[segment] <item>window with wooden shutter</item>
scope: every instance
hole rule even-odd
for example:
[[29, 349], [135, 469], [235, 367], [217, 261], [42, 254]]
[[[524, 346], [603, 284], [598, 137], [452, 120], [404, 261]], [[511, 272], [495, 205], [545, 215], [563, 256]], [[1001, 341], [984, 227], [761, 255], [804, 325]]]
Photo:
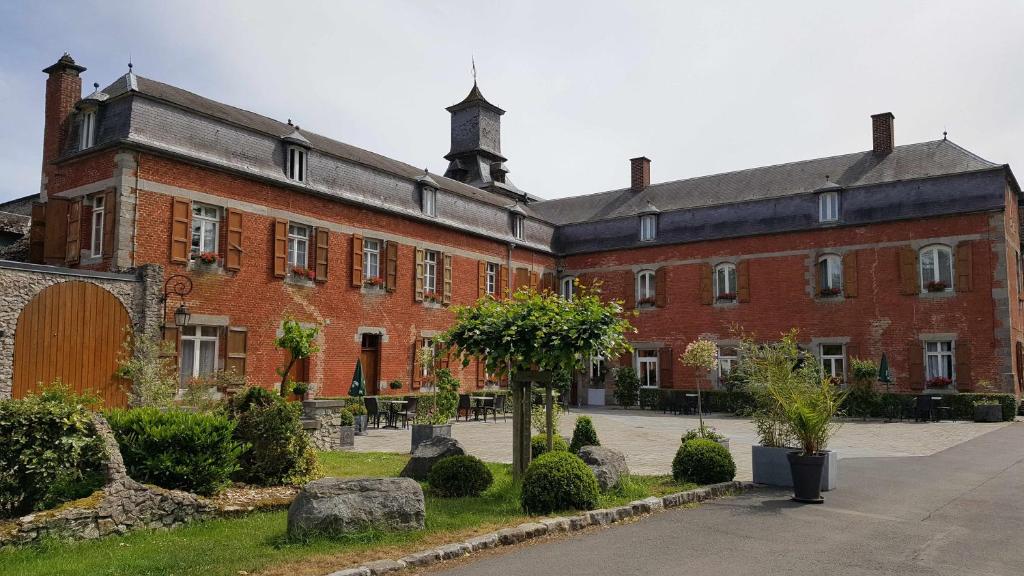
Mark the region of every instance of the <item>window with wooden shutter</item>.
[[80, 257], [81, 223], [82, 203], [82, 199], [78, 198], [70, 202], [67, 218], [67, 230], [65, 242], [65, 262], [69, 264], [79, 263]]
[[918, 270], [918, 254], [916, 250], [909, 246], [901, 247], [897, 250], [898, 258], [898, 268], [901, 294], [909, 295], [918, 294], [920, 291], [920, 286]]
[[540, 288], [543, 291], [555, 292], [555, 285], [554, 274], [551, 272], [544, 272], [541, 276]]
[[713, 304], [714, 300], [713, 276], [714, 272], [712, 265], [708, 263], [701, 263], [698, 270], [699, 280], [699, 293], [701, 305], [709, 305]]
[[240, 270], [242, 261], [243, 225], [243, 216], [241, 211], [230, 208], [226, 210], [226, 228], [225, 269], [235, 271]]
[[483, 358], [476, 358], [476, 388], [481, 389], [486, 386], [486, 367], [485, 362]]
[[955, 262], [956, 270], [956, 281], [955, 288], [957, 292], [968, 292], [972, 290], [972, 242], [960, 242], [956, 248], [956, 258]]
[[242, 375], [246, 374], [247, 341], [247, 329], [243, 327], [236, 327], [232, 326], [227, 328], [226, 337], [226, 346], [225, 369], [228, 370], [234, 369], [237, 374]]
[[515, 273], [514, 291], [516, 291], [523, 287], [529, 287], [529, 276], [530, 274], [528, 269], [523, 267], [517, 267]]
[[424, 249], [416, 248], [415, 251], [415, 268], [414, 301], [421, 302], [424, 300], [424, 267], [425, 253]]
[[487, 261], [478, 261], [478, 299], [487, 296]]
[[288, 221], [281, 219], [276, 219], [274, 223], [273, 250], [273, 273], [275, 277], [286, 277], [288, 269]]
[[398, 244], [390, 241], [386, 243], [385, 252], [386, 252], [385, 263], [385, 289], [389, 292], [394, 292], [397, 287]]
[[626, 310], [631, 310], [636, 308], [636, 302], [637, 298], [636, 293], [637, 275], [631, 271], [624, 273], [628, 276], [625, 279], [625, 291], [623, 307]]
[[63, 264], [66, 258], [67, 240], [67, 221], [70, 201], [60, 197], [51, 197], [45, 204], [45, 218], [46, 222], [43, 253], [45, 264]]
[[442, 302], [445, 304], [450, 304], [452, 300], [452, 283], [453, 279], [452, 270], [452, 255], [448, 254], [442, 254], [443, 266], [443, 273], [442, 284], [443, 288], [442, 297]]
[[191, 220], [192, 210], [190, 201], [178, 198], [172, 198], [172, 218], [171, 229], [170, 262], [184, 264], [188, 263], [191, 249]]
[[665, 307], [667, 303], [667, 270], [664, 266], [655, 270], [655, 307]]
[[29, 236], [29, 261], [33, 263], [43, 263], [44, 259], [44, 254], [46, 231], [46, 204], [38, 202], [33, 202], [31, 210], [31, 220]]
[[106, 257], [112, 257], [114, 253], [114, 248], [115, 228], [117, 220], [117, 196], [116, 189], [109, 189], [104, 194], [104, 216], [102, 246], [102, 254]]
[[499, 276], [500, 280], [498, 289], [497, 294], [507, 298], [509, 291], [509, 271], [507, 266], [503, 265], [499, 269]]
[[857, 252], [847, 252], [842, 258], [843, 290], [844, 297], [849, 298], [857, 297], [858, 293], [858, 279]]
[[363, 264], [364, 244], [362, 234], [352, 233], [351, 260], [351, 280], [352, 286], [358, 288], [362, 286], [364, 281], [363, 274]]
[[[673, 383], [674, 365], [673, 350], [671, 347], [661, 347], [658, 353], [659, 361], [659, 388], [673, 388]], [[702, 374], [697, 377], [702, 377]]]
[[923, 349], [922, 343], [916, 339], [910, 342], [908, 349], [909, 387], [913, 390], [923, 390], [925, 387], [925, 379]]
[[749, 267], [749, 261], [744, 260], [736, 263], [736, 291], [737, 301], [741, 303], [746, 303], [750, 302], [750, 290]]
[[314, 246], [315, 280], [319, 282], [326, 282], [328, 278], [329, 240], [329, 229], [318, 227], [314, 229], [315, 242]]
[[970, 356], [970, 342], [961, 339], [955, 342], [955, 384], [957, 391], [964, 392], [970, 391], [973, 387], [973, 382], [971, 377]]

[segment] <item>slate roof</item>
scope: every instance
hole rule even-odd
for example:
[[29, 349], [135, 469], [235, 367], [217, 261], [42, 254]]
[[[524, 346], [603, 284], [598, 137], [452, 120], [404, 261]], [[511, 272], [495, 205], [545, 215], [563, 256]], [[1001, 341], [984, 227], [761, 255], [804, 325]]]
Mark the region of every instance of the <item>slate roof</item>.
[[893, 153], [880, 157], [868, 151], [653, 184], [637, 194], [627, 188], [533, 203], [529, 205], [538, 216], [557, 225], [602, 220], [636, 215], [649, 210], [650, 203], [662, 212], [766, 199], [809, 193], [834, 185], [845, 188], [946, 175], [996, 168], [1002, 166], [983, 159], [948, 140], [938, 140], [894, 147]]

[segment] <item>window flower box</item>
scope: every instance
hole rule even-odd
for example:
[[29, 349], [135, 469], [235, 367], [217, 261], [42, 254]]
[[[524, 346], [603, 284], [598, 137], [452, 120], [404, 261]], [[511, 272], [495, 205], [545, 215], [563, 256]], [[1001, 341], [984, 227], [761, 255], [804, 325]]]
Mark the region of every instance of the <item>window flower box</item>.
[[930, 281], [926, 286], [927, 292], [942, 292], [947, 291], [948, 287], [946, 283], [941, 281]]
[[369, 287], [379, 288], [384, 286], [384, 279], [379, 276], [373, 276], [375, 277], [370, 277], [365, 280], [364, 284]]
[[656, 305], [656, 299], [653, 297], [645, 297], [637, 300], [637, 305], [641, 307], [652, 307]]
[[199, 264], [207, 266], [213, 266], [217, 264], [219, 258], [217, 253], [209, 251], [199, 253], [195, 258], [195, 261]]
[[736, 292], [724, 292], [717, 295], [716, 301], [721, 302], [736, 302]]
[[952, 385], [952, 381], [950, 378], [942, 377], [934, 377], [927, 380], [926, 383], [927, 388], [936, 389], [942, 388], [946, 388]]
[[820, 290], [820, 296], [825, 298], [829, 298], [838, 296], [842, 294], [842, 289], [838, 287], [825, 287]]
[[442, 300], [441, 295], [436, 292], [432, 291], [425, 291], [423, 297], [424, 301], [429, 303], [440, 304]]
[[293, 266], [291, 270], [291, 274], [296, 278], [309, 280], [311, 281], [315, 279], [315, 271], [301, 266]]

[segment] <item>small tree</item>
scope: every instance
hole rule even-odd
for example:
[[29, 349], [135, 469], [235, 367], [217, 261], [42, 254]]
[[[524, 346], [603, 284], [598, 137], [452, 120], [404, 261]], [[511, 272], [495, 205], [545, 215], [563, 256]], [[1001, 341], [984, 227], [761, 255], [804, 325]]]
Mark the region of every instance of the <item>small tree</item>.
[[173, 405], [178, 387], [178, 374], [173, 358], [174, 352], [172, 344], [147, 333], [130, 334], [124, 341], [118, 361], [117, 376], [130, 381], [129, 385], [123, 388], [128, 396], [130, 406], [137, 407], [168, 407]]
[[[718, 350], [717, 346], [714, 342], [701, 338], [689, 343], [680, 359], [683, 364], [689, 366], [699, 369], [710, 371], [716, 368], [718, 364]], [[702, 416], [702, 404], [700, 383], [701, 373], [696, 377], [697, 393], [697, 408], [699, 420], [699, 430], [704, 431], [705, 429]]]
[[320, 351], [315, 341], [319, 334], [319, 327], [315, 326], [306, 329], [297, 321], [288, 317], [283, 323], [283, 334], [275, 340], [275, 347], [288, 351], [289, 357], [286, 367], [277, 370], [278, 375], [282, 378], [280, 392], [281, 396], [287, 396], [289, 374], [296, 361], [307, 358]]
[[614, 397], [617, 403], [624, 408], [628, 408], [637, 404], [639, 397], [640, 382], [635, 370], [631, 367], [624, 367], [616, 370]]
[[434, 392], [420, 396], [416, 408], [414, 423], [440, 425], [447, 424], [456, 414], [458, 403], [458, 394], [460, 387], [460, 382], [445, 368], [441, 368], [434, 373], [435, 379]]
[[597, 435], [596, 430], [591, 419], [587, 416], [579, 416], [576, 421], [572, 438], [570, 444], [570, 451], [577, 454], [581, 448], [585, 446], [600, 446], [600, 442]]

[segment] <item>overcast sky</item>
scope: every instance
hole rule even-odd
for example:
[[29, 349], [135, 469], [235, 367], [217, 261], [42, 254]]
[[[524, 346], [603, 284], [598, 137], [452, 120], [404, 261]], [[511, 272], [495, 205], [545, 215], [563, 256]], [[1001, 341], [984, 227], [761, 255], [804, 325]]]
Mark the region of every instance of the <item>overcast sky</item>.
[[38, 192], [43, 121], [44, 68], [68, 50], [86, 68], [83, 85], [88, 93], [94, 81], [104, 86], [126, 71], [130, 53], [138, 74], [282, 120], [290, 118], [305, 128], [439, 173], [445, 170], [449, 139], [447, 106], [461, 100], [471, 87], [470, 58], [475, 56], [481, 90], [490, 101], [504, 108], [502, 143], [513, 183], [537, 196], [553, 198], [628, 186], [628, 158], [644, 154], [652, 159], [652, 180], [661, 181], [870, 149], [870, 114], [889, 110], [896, 115], [896, 144], [939, 139], [946, 128], [952, 140], [987, 159], [1012, 165], [1024, 179], [1024, 2], [576, 2], [265, 2], [87, 1], [2, 3], [0, 16], [0, 200]]

